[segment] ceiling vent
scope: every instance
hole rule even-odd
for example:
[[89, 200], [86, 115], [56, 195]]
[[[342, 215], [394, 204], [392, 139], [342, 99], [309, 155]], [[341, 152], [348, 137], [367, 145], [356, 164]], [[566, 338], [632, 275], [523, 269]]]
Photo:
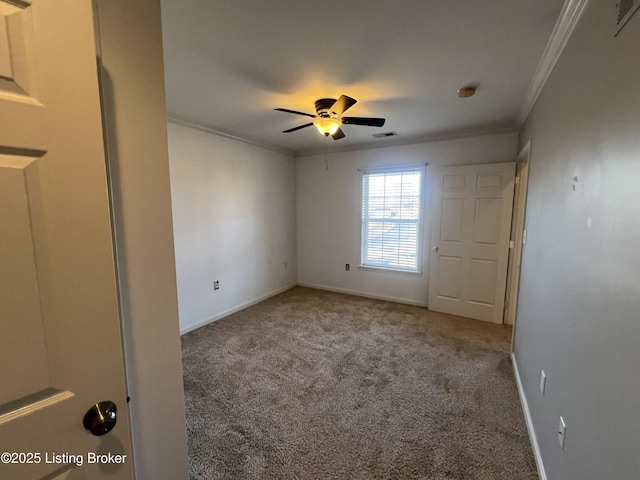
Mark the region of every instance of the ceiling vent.
[[394, 136], [398, 136], [399, 135], [395, 132], [391, 131], [390, 132], [378, 133], [372, 135], [373, 137], [378, 138], [390, 137]]
[[616, 7], [618, 11], [616, 26], [616, 31], [614, 37], [618, 35], [622, 29], [628, 22], [640, 6], [640, 0], [618, 0]]

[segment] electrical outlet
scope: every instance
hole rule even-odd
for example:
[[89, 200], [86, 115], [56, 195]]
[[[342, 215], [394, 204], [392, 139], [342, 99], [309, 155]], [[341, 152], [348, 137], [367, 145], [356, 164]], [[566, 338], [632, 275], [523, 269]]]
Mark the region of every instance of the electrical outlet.
[[220, 286], [219, 285], [219, 281], [214, 281], [214, 285], [213, 283], [214, 290], [219, 290]]
[[544, 396], [545, 392], [546, 382], [546, 375], [544, 371], [545, 370], [541, 370], [540, 387], [541, 394]]
[[346, 263], [348, 264], [345, 264], [345, 269], [346, 271], [350, 271], [350, 264]]
[[564, 420], [562, 416], [560, 416], [560, 418], [558, 430], [558, 439], [561, 449], [564, 450], [565, 441], [566, 437], [566, 425]]

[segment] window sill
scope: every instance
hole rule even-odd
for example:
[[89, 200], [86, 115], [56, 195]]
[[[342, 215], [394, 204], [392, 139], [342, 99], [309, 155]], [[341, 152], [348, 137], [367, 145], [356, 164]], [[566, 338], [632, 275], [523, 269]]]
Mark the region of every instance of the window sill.
[[366, 265], [358, 265], [357, 268], [364, 271], [374, 271], [387, 273], [404, 275], [413, 276], [422, 276], [422, 271], [414, 271], [382, 267]]

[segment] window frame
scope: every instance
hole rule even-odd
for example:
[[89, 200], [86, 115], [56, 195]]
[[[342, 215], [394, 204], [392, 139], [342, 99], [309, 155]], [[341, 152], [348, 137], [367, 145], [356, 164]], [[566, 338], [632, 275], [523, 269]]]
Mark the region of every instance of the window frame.
[[[360, 237], [359, 242], [360, 262], [358, 266], [359, 270], [379, 271], [398, 274], [413, 275], [422, 276], [422, 264], [424, 245], [424, 221], [426, 205], [426, 168], [429, 164], [412, 164], [406, 165], [375, 167], [358, 169], [360, 185], [360, 194], [359, 198], [360, 206]], [[419, 197], [418, 203], [419, 209], [417, 224], [416, 251], [416, 269], [393, 266], [385, 266], [366, 263], [364, 258], [365, 222], [364, 179], [365, 175], [391, 173], [412, 172], [417, 170], [420, 174]]]

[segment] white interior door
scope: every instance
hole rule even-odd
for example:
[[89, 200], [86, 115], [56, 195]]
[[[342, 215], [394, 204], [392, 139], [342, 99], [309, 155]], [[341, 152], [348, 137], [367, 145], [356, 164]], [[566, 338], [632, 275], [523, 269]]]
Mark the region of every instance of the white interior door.
[[515, 169], [515, 163], [493, 164], [434, 168], [433, 172], [434, 184], [432, 223], [432, 244], [429, 283], [429, 309], [502, 324], [503, 318]]
[[[91, 0], [0, 0], [0, 453], [5, 452], [0, 462], [0, 479], [81, 478], [131, 479], [133, 475], [108, 195]], [[112, 432], [96, 437], [83, 428], [83, 417], [93, 404], [107, 400], [117, 404], [117, 422]], [[110, 461], [106, 463], [91, 463], [92, 459]]]

